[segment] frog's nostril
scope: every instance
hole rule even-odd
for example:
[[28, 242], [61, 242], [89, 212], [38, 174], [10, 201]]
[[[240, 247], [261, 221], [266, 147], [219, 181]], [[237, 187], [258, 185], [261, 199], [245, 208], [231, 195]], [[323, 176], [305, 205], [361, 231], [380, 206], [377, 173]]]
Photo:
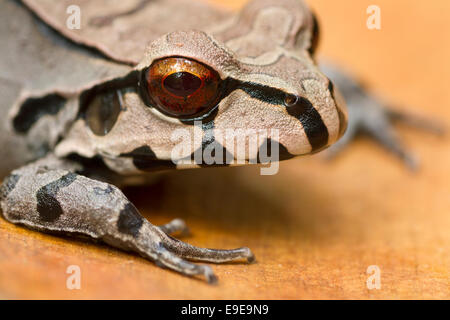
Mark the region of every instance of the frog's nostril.
[[295, 105], [298, 101], [298, 97], [296, 95], [290, 94], [286, 94], [284, 101], [285, 106], [287, 107], [291, 107]]

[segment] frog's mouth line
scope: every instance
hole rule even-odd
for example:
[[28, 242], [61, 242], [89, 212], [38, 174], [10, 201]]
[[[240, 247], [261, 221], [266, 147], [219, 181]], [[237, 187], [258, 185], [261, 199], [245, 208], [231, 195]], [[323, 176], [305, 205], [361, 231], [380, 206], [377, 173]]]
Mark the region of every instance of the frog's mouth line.
[[[127, 153], [120, 154], [119, 157], [131, 158], [136, 168], [143, 171], [153, 171], [175, 169], [179, 167], [193, 167], [197, 166], [204, 167], [219, 167], [239, 164], [236, 158], [224, 147], [220, 143], [217, 147], [222, 148], [222, 153], [218, 159], [212, 153], [213, 161], [209, 160], [205, 162], [203, 155], [204, 150], [210, 145], [204, 145], [187, 156], [175, 161], [163, 159], [158, 159], [156, 155], [149, 146], [141, 146]], [[246, 159], [244, 164], [265, 164], [290, 159], [296, 156], [289, 153], [286, 147], [268, 137], [259, 148], [256, 158], [252, 159]], [[219, 143], [213, 141], [210, 143]], [[273, 154], [276, 150], [277, 154]]]

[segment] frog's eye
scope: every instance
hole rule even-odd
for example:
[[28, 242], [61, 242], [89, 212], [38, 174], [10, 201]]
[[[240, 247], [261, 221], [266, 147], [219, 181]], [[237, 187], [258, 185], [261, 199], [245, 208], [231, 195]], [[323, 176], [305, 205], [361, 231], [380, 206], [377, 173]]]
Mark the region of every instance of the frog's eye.
[[220, 92], [219, 87], [221, 80], [219, 74], [208, 66], [194, 60], [180, 57], [172, 57], [155, 61], [150, 67], [143, 72], [141, 83], [141, 91], [144, 97], [144, 101], [149, 100], [148, 105], [155, 106], [163, 113], [170, 116], [180, 118], [192, 118], [206, 113], [210, 110], [217, 104]]

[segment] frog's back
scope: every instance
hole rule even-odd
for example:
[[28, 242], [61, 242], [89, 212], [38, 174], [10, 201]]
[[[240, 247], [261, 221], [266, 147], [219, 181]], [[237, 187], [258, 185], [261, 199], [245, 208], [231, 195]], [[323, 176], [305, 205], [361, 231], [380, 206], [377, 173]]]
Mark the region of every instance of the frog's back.
[[[45, 22], [60, 33], [76, 42], [96, 49], [112, 60], [133, 65], [139, 63], [142, 58], [147, 44], [165, 34], [180, 30], [200, 30], [209, 32], [219, 28], [228, 21], [231, 13], [199, 1], [183, 0], [98, 0], [94, 1], [88, 0], [60, 0], [56, 2], [52, 0], [22, 0], [30, 8]], [[68, 17], [68, 8], [78, 8], [82, 14], [80, 21], [80, 28], [69, 29], [66, 24]]]

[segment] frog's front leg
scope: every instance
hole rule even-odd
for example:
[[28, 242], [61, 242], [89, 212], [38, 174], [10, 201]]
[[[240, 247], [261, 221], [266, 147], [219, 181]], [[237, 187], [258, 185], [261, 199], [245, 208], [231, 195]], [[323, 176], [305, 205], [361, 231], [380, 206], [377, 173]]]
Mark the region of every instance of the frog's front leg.
[[216, 278], [209, 266], [194, 264], [183, 259], [214, 262], [218, 263], [240, 259], [254, 260], [253, 253], [246, 247], [230, 250], [219, 250], [199, 248], [170, 237], [168, 233], [186, 229], [183, 221], [177, 219], [161, 227], [155, 226], [142, 217], [135, 207], [118, 188], [110, 184], [91, 179], [77, 173], [82, 169], [78, 163], [49, 157], [14, 171], [3, 183], [0, 190], [0, 202], [3, 215], [8, 221], [45, 232], [69, 235], [86, 235], [102, 241], [115, 247], [136, 252], [162, 266], [175, 270], [186, 275], [204, 275], [209, 282], [214, 282]]
[[346, 147], [355, 137], [359, 132], [364, 133], [377, 141], [388, 150], [392, 152], [403, 161], [409, 168], [414, 169], [418, 167], [418, 162], [416, 158], [406, 150], [397, 135], [393, 127], [393, 122], [402, 122], [413, 127], [431, 132], [438, 135], [443, 133], [444, 131], [441, 125], [431, 120], [398, 111], [386, 105], [372, 95], [359, 83], [347, 74], [328, 64], [321, 64], [321, 69], [331, 80], [330, 84], [331, 90], [337, 96], [339, 93], [332, 87], [334, 83], [346, 102], [348, 111], [348, 125], [347, 130], [343, 137], [329, 149], [328, 155], [332, 157]]

